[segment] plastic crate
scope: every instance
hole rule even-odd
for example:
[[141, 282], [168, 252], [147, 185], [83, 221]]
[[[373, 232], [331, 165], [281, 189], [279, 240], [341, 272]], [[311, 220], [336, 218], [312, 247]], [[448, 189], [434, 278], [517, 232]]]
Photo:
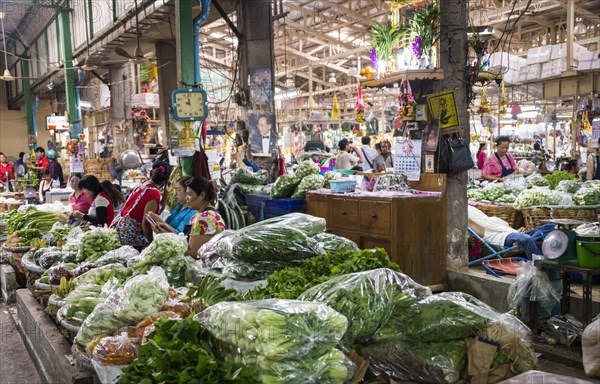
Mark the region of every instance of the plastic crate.
[[354, 192], [356, 188], [356, 181], [354, 180], [331, 180], [330, 183], [330, 187], [332, 192], [337, 193], [341, 193]]
[[246, 196], [246, 203], [250, 212], [254, 217], [257, 222], [274, 217], [281, 216], [294, 212], [306, 213], [306, 199], [302, 198], [286, 198], [272, 199], [269, 195], [261, 194], [250, 194]]

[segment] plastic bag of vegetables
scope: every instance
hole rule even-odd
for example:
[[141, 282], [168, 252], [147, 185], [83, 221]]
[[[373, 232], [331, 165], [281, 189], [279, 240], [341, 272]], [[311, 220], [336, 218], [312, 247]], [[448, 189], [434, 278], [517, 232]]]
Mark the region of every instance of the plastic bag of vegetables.
[[583, 187], [577, 191], [573, 196], [573, 200], [576, 205], [587, 206], [598, 205], [600, 201], [600, 192], [594, 188]]
[[356, 243], [348, 239], [334, 234], [328, 233], [320, 233], [312, 238], [316, 240], [320, 243], [324, 250], [328, 253], [335, 253], [345, 251], [358, 251], [360, 250]]
[[176, 288], [184, 286], [188, 280], [189, 270], [190, 266], [195, 262], [192, 258], [183, 255], [179, 255], [168, 259], [161, 264], [170, 285]]
[[343, 347], [348, 348], [356, 344], [363, 344], [372, 337], [375, 333], [388, 319], [395, 306], [399, 312], [401, 306], [406, 307], [417, 301], [419, 297], [430, 295], [430, 290], [416, 283], [406, 275], [389, 269], [382, 268], [369, 271], [338, 276], [309, 289], [299, 296], [298, 300], [321, 302], [336, 310], [347, 318], [349, 323], [348, 329], [340, 343]]
[[302, 180], [296, 189], [291, 198], [305, 198], [308, 191], [316, 190], [323, 187], [324, 183], [324, 176], [317, 174], [311, 174], [302, 179]]
[[338, 180], [342, 178], [342, 174], [338, 172], [332, 172], [327, 172], [323, 175], [324, 177], [324, 183], [323, 187], [326, 188], [330, 188], [330, 186], [329, 182], [333, 180]]
[[262, 169], [257, 172], [254, 172], [251, 167], [242, 167], [234, 173], [231, 179], [230, 184], [236, 184], [238, 183], [252, 185], [263, 185], [268, 177], [268, 172]]
[[563, 180], [558, 183], [558, 185], [555, 190], [560, 192], [564, 192], [573, 194], [577, 192], [581, 187], [582, 183], [576, 181], [570, 180]]
[[89, 316], [84, 321], [75, 338], [75, 342], [87, 348], [89, 352], [93, 351], [97, 343], [99, 336], [115, 334], [119, 329], [127, 324], [116, 317], [115, 312], [119, 298], [121, 294], [121, 289], [119, 289], [108, 297], [104, 303], [97, 305]]
[[290, 226], [301, 231], [310, 237], [314, 236], [325, 231], [326, 227], [326, 220], [322, 218], [303, 213], [295, 212], [296, 213], [291, 213], [281, 216], [274, 217], [246, 227], [242, 230], [252, 230], [263, 225], [276, 224]]
[[273, 198], [290, 198], [301, 181], [292, 176], [288, 175], [282, 175], [276, 180], [272, 187], [270, 191], [270, 196]]
[[534, 187], [547, 187], [550, 185], [548, 181], [540, 174], [535, 173], [529, 176], [525, 179], [528, 188]]
[[295, 172], [293, 178], [299, 183], [303, 179], [309, 175], [315, 174], [319, 174], [319, 167], [314, 161], [310, 160], [306, 160], [301, 162], [299, 166]]
[[531, 161], [524, 159], [517, 162], [517, 167], [520, 175], [528, 176], [536, 172], [537, 168], [535, 164]]
[[124, 266], [121, 264], [115, 263], [113, 264], [109, 264], [96, 268], [90, 270], [74, 278], [74, 282], [76, 285], [85, 284], [95, 284], [102, 285], [114, 278], [116, 278], [119, 282], [123, 282], [130, 276], [130, 271]]
[[425, 343], [413, 340], [397, 340], [385, 343], [374, 343], [359, 349], [358, 353], [369, 362], [369, 367], [375, 375], [387, 375], [391, 380], [430, 383], [454, 383], [458, 381], [466, 364], [467, 354], [467, 348], [465, 342], [461, 340], [442, 342]]
[[108, 252], [93, 263], [100, 267], [104, 265], [118, 263], [126, 266], [128, 260], [139, 255], [141, 253], [131, 246], [127, 245], [114, 250]]
[[188, 245], [185, 236], [172, 233], [162, 233], [155, 236], [153, 241], [148, 247], [144, 249], [140, 255], [141, 260], [143, 264], [155, 264], [176, 256], [183, 255], [187, 249]]
[[341, 384], [347, 382], [355, 368], [355, 364], [340, 351], [336, 349], [332, 349], [331, 351], [317, 358], [313, 358], [298, 360], [275, 361], [260, 355], [257, 360], [257, 373], [262, 383], [275, 383], [298, 384], [312, 383], [327, 384]]
[[63, 261], [64, 254], [61, 247], [49, 247], [45, 248], [41, 248], [34, 252], [32, 256], [33, 260], [36, 261], [39, 266], [45, 269], [47, 269], [60, 262], [64, 262]]
[[66, 317], [69, 321], [74, 322], [80, 325], [93, 311], [97, 305], [103, 303], [106, 299], [106, 297], [101, 297], [102, 287], [101, 285], [93, 284], [81, 284], [68, 294], [66, 298], [67, 306]]
[[522, 192], [516, 199], [514, 205], [515, 208], [520, 209], [533, 206], [543, 206], [549, 204], [549, 191], [544, 190], [540, 189], [530, 189]]
[[574, 205], [574, 202], [572, 197], [569, 193], [557, 191], [558, 190], [553, 190], [555, 191], [550, 191], [548, 195], [549, 197], [549, 205], [558, 206], [570, 206]]
[[215, 339], [223, 343], [224, 347], [245, 357], [255, 357], [257, 353], [270, 360], [278, 361], [290, 359], [296, 360], [313, 357], [318, 357], [330, 351], [335, 347], [346, 331], [349, 322], [344, 316], [324, 304], [291, 300], [270, 299], [266, 300], [235, 302], [222, 302], [211, 306], [196, 316], [202, 325], [209, 330]]
[[121, 245], [120, 239], [118, 233], [114, 229], [106, 228], [95, 228], [82, 235], [79, 252], [77, 256], [77, 261], [79, 262], [83, 261], [94, 262], [109, 251], [119, 248]]
[[504, 185], [507, 190], [514, 193], [519, 193], [524, 190], [527, 189], [527, 185], [525, 177], [521, 175], [511, 175], [504, 179]]
[[115, 310], [115, 316], [120, 320], [126, 323], [131, 324], [137, 323], [152, 314], [158, 312], [167, 298], [168, 294], [169, 284], [167, 278], [163, 269], [159, 267], [153, 267], [148, 274], [136, 276], [127, 281], [123, 287], [123, 291], [119, 302]]

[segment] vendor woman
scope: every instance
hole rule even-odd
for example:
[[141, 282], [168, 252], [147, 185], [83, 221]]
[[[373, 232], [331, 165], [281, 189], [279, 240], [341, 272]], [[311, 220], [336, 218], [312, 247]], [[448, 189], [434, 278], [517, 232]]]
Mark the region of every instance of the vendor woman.
[[191, 218], [190, 226], [191, 224], [188, 249], [185, 254], [196, 258], [199, 248], [214, 236], [222, 232], [226, 229], [225, 224], [221, 216], [214, 206], [217, 200], [217, 195], [213, 184], [211, 181], [201, 177], [195, 177], [187, 182], [187, 204], [190, 209], [196, 210], [199, 212]]
[[92, 204], [87, 214], [79, 211], [75, 211], [71, 214], [75, 219], [82, 220], [98, 227], [103, 227], [111, 223], [115, 215], [116, 208], [124, 202], [124, 198], [121, 194], [111, 182], [106, 180], [100, 182], [94, 175], [87, 175], [80, 179], [78, 186], [81, 191], [93, 200]]
[[[70, 186], [73, 192], [69, 197], [70, 204], [72, 212], [80, 212], [84, 214], [87, 214], [93, 202], [92, 198], [84, 193], [82, 189], [80, 189], [79, 184], [80, 180], [82, 179], [82, 175], [79, 173], [73, 173], [70, 175], [69, 182]], [[78, 225], [82, 221], [71, 216], [69, 219], [69, 225]]]
[[177, 233], [184, 233], [186, 226], [188, 227], [194, 215], [198, 213], [196, 210], [190, 208], [187, 204], [187, 185], [193, 178], [189, 176], [183, 176], [178, 181], [176, 185], [176, 195], [177, 203], [170, 215], [165, 221], [160, 216], [154, 212], [150, 212], [147, 214], [156, 224], [152, 229], [159, 233], [166, 233], [170, 232]]
[[509, 175], [518, 173], [517, 165], [513, 157], [508, 152], [510, 141], [509, 136], [499, 136], [496, 140], [496, 152], [487, 158], [483, 167], [482, 175], [485, 180], [494, 181], [503, 181], [505, 177], [509, 176]]

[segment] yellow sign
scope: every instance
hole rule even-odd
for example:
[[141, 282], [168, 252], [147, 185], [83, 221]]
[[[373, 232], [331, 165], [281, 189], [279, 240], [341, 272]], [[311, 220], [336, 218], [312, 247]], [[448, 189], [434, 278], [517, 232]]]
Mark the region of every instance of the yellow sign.
[[454, 91], [452, 90], [430, 95], [427, 96], [429, 109], [431, 114], [431, 118], [438, 120], [440, 129], [442, 130], [459, 126], [460, 124], [458, 113], [456, 105]]

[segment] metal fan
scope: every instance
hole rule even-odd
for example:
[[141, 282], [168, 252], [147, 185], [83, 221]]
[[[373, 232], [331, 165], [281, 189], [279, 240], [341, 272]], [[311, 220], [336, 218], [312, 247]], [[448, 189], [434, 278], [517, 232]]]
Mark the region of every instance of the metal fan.
[[118, 55], [139, 64], [147, 63], [148, 61], [143, 52], [140, 45], [140, 36], [139, 25], [137, 4], [137, 0], [135, 0], [134, 4], [134, 8], [136, 24], [136, 47], [133, 55], [132, 55], [121, 47], [116, 47], [114, 51]]
[[21, 77], [13, 76], [8, 68], [7, 50], [6, 45], [6, 41], [4, 27], [3, 17], [1, 18], [0, 19], [0, 23], [2, 35], [4, 54], [4, 62], [6, 67], [4, 71], [2, 76], [0, 76], [0, 80], [9, 81], [13, 81], [19, 79], [33, 79], [35, 78], [27, 77]]
[[482, 117], [482, 121], [481, 121], [483, 126], [488, 128], [490, 129], [494, 129], [498, 126], [498, 122], [496, 118], [493, 116], [488, 114]]

